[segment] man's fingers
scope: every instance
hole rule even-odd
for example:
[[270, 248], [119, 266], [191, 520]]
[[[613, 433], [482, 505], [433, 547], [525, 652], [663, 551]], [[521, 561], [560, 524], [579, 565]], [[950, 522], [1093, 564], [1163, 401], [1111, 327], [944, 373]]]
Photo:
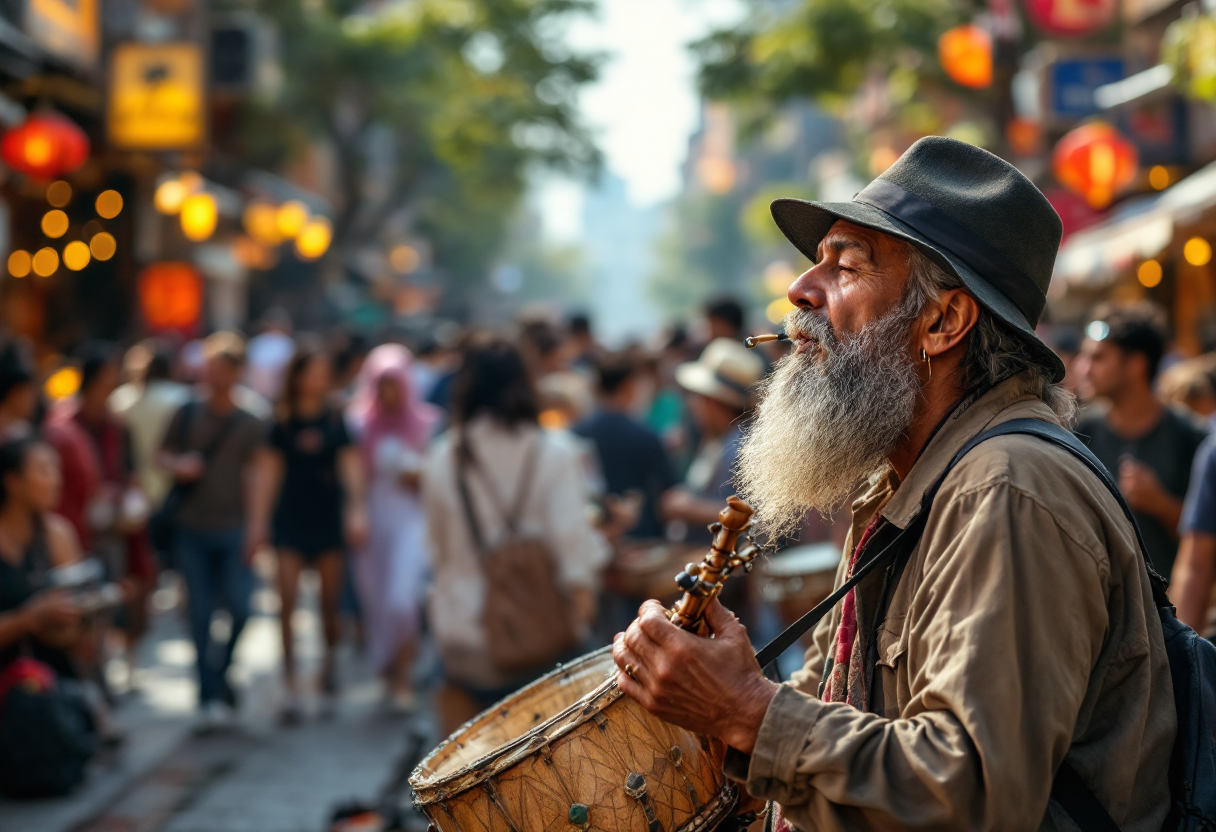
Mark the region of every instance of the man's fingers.
[[743, 627], [737, 617], [723, 606], [718, 599], [714, 597], [707, 607], [705, 613], [705, 620], [715, 635], [720, 637], [729, 633], [734, 629]]
[[630, 677], [622, 670], [617, 670], [616, 681], [618, 686], [624, 693], [637, 701], [648, 711], [653, 712], [657, 703], [644, 687]]
[[665, 609], [658, 601], [646, 601], [639, 610], [639, 617], [635, 624], [656, 644], [664, 646], [680, 633], [680, 629], [671, 624]]

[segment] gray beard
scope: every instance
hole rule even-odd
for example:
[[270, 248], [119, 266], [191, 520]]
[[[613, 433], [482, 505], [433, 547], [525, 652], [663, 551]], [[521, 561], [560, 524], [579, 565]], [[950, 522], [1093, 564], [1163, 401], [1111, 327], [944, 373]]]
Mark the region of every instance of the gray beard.
[[890, 467], [887, 458], [910, 427], [922, 387], [914, 360], [907, 355], [907, 334], [915, 315], [902, 303], [888, 315], [870, 323], [845, 343], [838, 342], [827, 320], [807, 310], [795, 310], [786, 317], [786, 333], [802, 333], [818, 341], [818, 349], [784, 356], [761, 386], [758, 413], [745, 432], [734, 477], [741, 497], [755, 509], [753, 525], [759, 535], [771, 541], [798, 531], [810, 510], [828, 514], [839, 508], [864, 480]]

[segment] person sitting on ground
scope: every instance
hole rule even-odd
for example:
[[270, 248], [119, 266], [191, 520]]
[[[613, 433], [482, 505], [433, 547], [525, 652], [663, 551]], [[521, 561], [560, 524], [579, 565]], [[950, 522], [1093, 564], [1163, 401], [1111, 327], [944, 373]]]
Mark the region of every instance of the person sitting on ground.
[[62, 480], [55, 451], [39, 439], [27, 438], [0, 442], [0, 671], [25, 654], [52, 668], [61, 677], [76, 678], [79, 674], [69, 651], [81, 638], [81, 613], [68, 591], [50, 588], [48, 570], [81, 561], [81, 552], [74, 529], [66, 519], [54, 513]]
[[1133, 510], [1156, 569], [1162, 575], [1170, 575], [1177, 552], [1177, 528], [1195, 454], [1206, 433], [1187, 418], [1162, 405], [1152, 389], [1167, 345], [1168, 334], [1163, 313], [1151, 304], [1143, 303], [1131, 306], [1104, 305], [1095, 310], [1078, 362], [1078, 373], [1090, 394], [1108, 407], [1105, 412], [1087, 416], [1078, 422], [1075, 432], [1116, 477], [1125, 498]]

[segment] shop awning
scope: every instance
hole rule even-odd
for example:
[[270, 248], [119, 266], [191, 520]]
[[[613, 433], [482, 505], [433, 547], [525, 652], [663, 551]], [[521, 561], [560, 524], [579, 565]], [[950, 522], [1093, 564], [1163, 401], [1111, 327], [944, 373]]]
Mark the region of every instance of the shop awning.
[[1216, 204], [1216, 163], [1212, 163], [1158, 195], [1130, 202], [1122, 206], [1103, 222], [1074, 234], [1064, 243], [1057, 257], [1050, 294], [1057, 296], [1074, 287], [1096, 288], [1107, 284], [1137, 261], [1157, 256], [1170, 244], [1176, 224], [1191, 222]]

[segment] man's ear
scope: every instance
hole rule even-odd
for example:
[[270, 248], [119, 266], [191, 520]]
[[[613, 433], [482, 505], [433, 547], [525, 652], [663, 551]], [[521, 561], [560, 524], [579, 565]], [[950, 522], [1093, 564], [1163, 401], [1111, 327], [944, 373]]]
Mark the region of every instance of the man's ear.
[[927, 306], [928, 325], [920, 340], [920, 346], [930, 358], [936, 357], [952, 349], [963, 341], [978, 321], [980, 309], [976, 300], [961, 287], [944, 291], [938, 299]]

